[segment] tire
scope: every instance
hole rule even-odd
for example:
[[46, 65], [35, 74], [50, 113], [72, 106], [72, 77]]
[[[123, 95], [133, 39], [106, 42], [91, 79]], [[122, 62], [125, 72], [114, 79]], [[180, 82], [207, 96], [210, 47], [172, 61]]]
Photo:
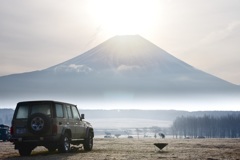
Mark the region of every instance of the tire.
[[58, 149], [58, 151], [62, 153], [66, 153], [70, 152], [70, 139], [69, 135], [65, 133], [61, 138], [60, 141]]
[[33, 149], [30, 147], [25, 146], [23, 147], [22, 147], [18, 149], [20, 156], [29, 156], [31, 153]]
[[84, 150], [87, 151], [91, 151], [93, 147], [93, 134], [91, 133], [89, 133], [87, 138], [85, 138], [83, 145], [84, 146]]
[[40, 113], [36, 113], [30, 116], [27, 124], [28, 126], [29, 131], [34, 134], [38, 134], [39, 135], [47, 132], [50, 128], [50, 118], [44, 114]]

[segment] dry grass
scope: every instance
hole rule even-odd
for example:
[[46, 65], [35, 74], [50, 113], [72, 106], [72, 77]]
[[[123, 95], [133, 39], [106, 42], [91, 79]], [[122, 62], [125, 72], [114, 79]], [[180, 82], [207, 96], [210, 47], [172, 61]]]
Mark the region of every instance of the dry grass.
[[[59, 154], [58, 152], [50, 153], [43, 147], [38, 147], [33, 151], [31, 156], [27, 157], [20, 157], [16, 149], [15, 151], [12, 144], [8, 142], [0, 142], [0, 159], [7, 159], [11, 160], [20, 159], [34, 159], [63, 160], [67, 159], [72, 160], [79, 159], [86, 160], [90, 160], [94, 159], [99, 160], [143, 160], [141, 159], [150, 160], [160, 159], [173, 160], [177, 160], [181, 159], [186, 160], [193, 160], [197, 159], [202, 160], [240, 160], [240, 139], [155, 139], [151, 138], [147, 139], [105, 139], [96, 138], [94, 141], [94, 149], [90, 152], [86, 152], [82, 149], [66, 154]], [[153, 145], [153, 143], [168, 143], [167, 147], [160, 151], [158, 148]]]

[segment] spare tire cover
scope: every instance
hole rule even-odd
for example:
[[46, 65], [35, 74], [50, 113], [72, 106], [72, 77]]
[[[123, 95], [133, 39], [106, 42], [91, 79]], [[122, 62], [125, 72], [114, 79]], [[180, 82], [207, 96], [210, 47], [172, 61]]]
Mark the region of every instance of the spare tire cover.
[[50, 128], [50, 119], [47, 115], [40, 113], [36, 113], [32, 115], [31, 115], [28, 120], [28, 129], [29, 129], [31, 133], [36, 134], [42, 134], [47, 132]]

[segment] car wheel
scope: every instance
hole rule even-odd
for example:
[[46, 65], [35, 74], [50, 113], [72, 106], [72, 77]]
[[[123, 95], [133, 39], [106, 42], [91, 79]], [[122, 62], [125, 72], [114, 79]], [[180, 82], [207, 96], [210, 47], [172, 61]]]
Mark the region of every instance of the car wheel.
[[32, 132], [34, 134], [42, 134], [47, 132], [50, 128], [50, 118], [44, 114], [40, 113], [36, 113], [32, 115], [29, 118], [28, 123], [28, 127], [31, 133]]
[[32, 150], [32, 148], [30, 147], [25, 146], [23, 147], [22, 147], [18, 149], [20, 156], [29, 156], [31, 154]]
[[85, 138], [83, 146], [84, 146], [84, 150], [87, 151], [91, 151], [93, 147], [93, 134], [91, 133], [89, 133], [87, 138]]
[[70, 139], [68, 134], [65, 134], [61, 137], [60, 142], [58, 149], [59, 152], [64, 153], [70, 152]]

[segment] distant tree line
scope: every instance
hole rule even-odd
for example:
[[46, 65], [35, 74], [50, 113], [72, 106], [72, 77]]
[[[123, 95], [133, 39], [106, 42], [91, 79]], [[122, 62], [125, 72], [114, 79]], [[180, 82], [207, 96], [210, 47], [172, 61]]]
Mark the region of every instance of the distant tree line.
[[134, 128], [129, 128], [121, 130], [117, 129], [105, 130], [105, 138], [115, 138], [111, 135], [113, 135], [117, 138], [118, 138], [123, 135], [127, 135], [128, 139], [129, 137], [133, 138], [133, 135], [137, 136], [138, 140], [140, 138], [147, 138], [152, 137], [156, 138], [160, 137], [161, 138], [165, 138], [165, 134], [167, 134], [169, 130], [169, 126], [168, 128], [163, 128], [156, 126], [151, 126], [153, 127]]
[[225, 116], [218, 117], [208, 116], [206, 115], [202, 117], [198, 117], [190, 116], [186, 117], [182, 116], [183, 117], [177, 117], [173, 123], [173, 124], [171, 128], [173, 136], [177, 138], [179, 137], [190, 138], [239, 138], [240, 136], [240, 114], [234, 114]]

